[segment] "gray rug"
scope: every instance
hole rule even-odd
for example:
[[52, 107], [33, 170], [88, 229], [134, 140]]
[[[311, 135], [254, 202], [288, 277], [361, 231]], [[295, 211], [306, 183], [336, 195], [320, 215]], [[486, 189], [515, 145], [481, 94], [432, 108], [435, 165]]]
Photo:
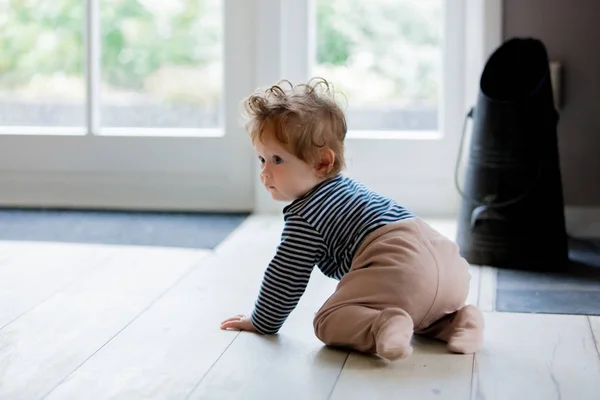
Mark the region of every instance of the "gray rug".
[[542, 313], [565, 314], [600, 315], [600, 240], [586, 240], [570, 239], [569, 246], [569, 255], [571, 262], [570, 273], [559, 274], [503, 269], [498, 269], [496, 305], [496, 310], [502, 312]]
[[202, 249], [213, 249], [238, 227], [249, 214], [243, 213], [179, 213], [145, 212], [93, 211], [50, 210], [0, 209], [0, 240], [39, 241], [125, 245], [159, 246]]

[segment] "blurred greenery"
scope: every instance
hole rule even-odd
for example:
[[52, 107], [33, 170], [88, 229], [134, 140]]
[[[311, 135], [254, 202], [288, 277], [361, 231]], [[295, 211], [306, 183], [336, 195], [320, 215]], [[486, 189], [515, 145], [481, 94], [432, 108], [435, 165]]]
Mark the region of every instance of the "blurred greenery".
[[[315, 73], [333, 81], [351, 97], [401, 103], [405, 102], [434, 104], [437, 100], [441, 37], [441, 0], [317, 0], [316, 20], [317, 26], [317, 65]], [[123, 90], [142, 91], [148, 84], [148, 80], [162, 70], [176, 67], [170, 79], [177, 79], [176, 68], [204, 68], [220, 62], [222, 47], [221, 0], [101, 0], [101, 60], [103, 83]], [[31, 86], [33, 82], [57, 76], [82, 79], [85, 59], [84, 38], [85, 0], [0, 0], [0, 88], [11, 90]]]
[[316, 73], [336, 83], [339, 90], [346, 94], [352, 104], [430, 106], [437, 106], [441, 70], [442, 22], [443, 0], [437, 0], [316, 0], [317, 38], [317, 64]]
[[[140, 88], [148, 76], [163, 66], [176, 65], [202, 65], [220, 57], [220, 23], [208, 27], [204, 18], [205, 6], [211, 0], [186, 0], [177, 2], [179, 7], [165, 6], [152, 11], [151, 1], [125, 0], [101, 0], [101, 40], [102, 44], [101, 61], [103, 76], [107, 82], [121, 87]], [[3, 86], [18, 86], [30, 81], [33, 76], [59, 74], [82, 76], [85, 62], [84, 33], [85, 0], [4, 0], [0, 6], [0, 74]]]
[[56, 0], [52, 2], [31, 0], [5, 0], [0, 3], [0, 78], [3, 86], [19, 86], [29, 82], [34, 76], [43, 75], [50, 75], [57, 72], [62, 72], [68, 75], [82, 75], [84, 61], [82, 33], [84, 9], [82, 0]]

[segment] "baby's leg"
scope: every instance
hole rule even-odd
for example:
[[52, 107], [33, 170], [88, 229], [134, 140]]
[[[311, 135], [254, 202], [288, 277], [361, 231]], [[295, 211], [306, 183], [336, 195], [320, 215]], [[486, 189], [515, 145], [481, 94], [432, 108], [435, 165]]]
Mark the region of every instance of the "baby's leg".
[[[326, 344], [331, 346], [348, 347], [362, 352], [375, 353], [388, 360], [394, 360], [407, 357], [412, 353], [411, 341], [413, 330], [413, 320], [405, 311], [399, 308], [387, 308], [382, 311], [360, 305], [350, 304], [336, 306], [334, 297], [319, 312], [315, 317], [314, 324], [316, 336]], [[334, 306], [329, 308], [328, 304]]]
[[[372, 240], [367, 239], [356, 253], [351, 270], [342, 278], [335, 292], [327, 301], [316, 315], [314, 323], [316, 335], [326, 344], [353, 348], [359, 351], [374, 353], [391, 360], [402, 358], [411, 354], [412, 350], [410, 343], [415, 325], [429, 326], [429, 321], [438, 320], [442, 314], [432, 316], [425, 322], [433, 306], [438, 290], [438, 269], [434, 254], [418, 230], [418, 221], [410, 220], [391, 224], [371, 234]], [[456, 311], [456, 305], [445, 313]]]
[[439, 276], [438, 291], [434, 302], [427, 316], [415, 329], [415, 333], [432, 337], [448, 342], [447, 346], [450, 351], [461, 353], [475, 353], [481, 346], [483, 341], [484, 321], [482, 313], [475, 306], [464, 306], [468, 294], [470, 278], [468, 263], [459, 254], [458, 246], [453, 242], [439, 235], [424, 223], [419, 223], [419, 228], [422, 234], [427, 240], [432, 253], [437, 261]]
[[480, 349], [483, 342], [484, 323], [484, 319], [480, 310], [471, 305], [467, 305], [455, 312], [447, 315], [436, 321], [428, 327], [422, 330], [417, 331], [416, 333], [437, 339], [447, 342], [447, 346], [449, 350], [456, 353], [469, 354], [474, 353]]

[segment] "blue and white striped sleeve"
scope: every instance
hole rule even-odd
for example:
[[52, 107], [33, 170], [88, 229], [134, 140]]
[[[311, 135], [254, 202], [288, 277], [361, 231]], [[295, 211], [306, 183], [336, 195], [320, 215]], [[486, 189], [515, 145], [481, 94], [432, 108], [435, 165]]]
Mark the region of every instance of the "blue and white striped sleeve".
[[324, 241], [315, 229], [303, 219], [297, 216], [286, 216], [285, 226], [282, 233], [281, 240], [274, 257], [266, 269], [258, 296], [251, 317], [251, 322], [260, 334], [276, 334], [290, 314], [296, 307], [308, 284], [312, 270], [323, 253]]

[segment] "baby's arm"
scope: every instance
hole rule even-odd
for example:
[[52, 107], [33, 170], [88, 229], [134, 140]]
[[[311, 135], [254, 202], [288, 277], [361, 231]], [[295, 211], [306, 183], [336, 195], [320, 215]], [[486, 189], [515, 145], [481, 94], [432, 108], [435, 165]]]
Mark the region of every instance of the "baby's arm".
[[255, 307], [249, 319], [257, 331], [264, 334], [277, 333], [285, 321], [296, 306], [307, 286], [314, 266], [321, 257], [325, 247], [322, 237], [304, 219], [294, 216], [286, 217], [286, 222], [276, 254], [266, 269]]

